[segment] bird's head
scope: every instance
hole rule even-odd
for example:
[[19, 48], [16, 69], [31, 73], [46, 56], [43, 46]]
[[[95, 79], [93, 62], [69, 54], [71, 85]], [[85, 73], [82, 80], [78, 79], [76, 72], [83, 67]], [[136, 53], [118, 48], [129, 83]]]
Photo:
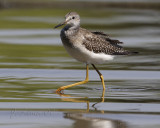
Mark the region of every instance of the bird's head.
[[75, 12], [69, 12], [71, 13], [67, 13], [65, 16], [65, 21], [61, 23], [54, 27], [55, 28], [57, 28], [63, 25], [66, 25], [70, 27], [76, 27], [80, 26], [80, 16]]

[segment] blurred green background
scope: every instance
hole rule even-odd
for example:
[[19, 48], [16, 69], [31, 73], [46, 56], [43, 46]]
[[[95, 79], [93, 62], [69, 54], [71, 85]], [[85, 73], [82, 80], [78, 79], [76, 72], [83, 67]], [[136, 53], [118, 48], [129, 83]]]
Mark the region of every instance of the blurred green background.
[[[112, 0], [90, 1], [92, 0], [84, 1], [72, 1], [68, 1], [62, 0], [58, 1], [52, 0], [26, 0], [1, 0], [0, 3], [1, 10], [0, 11], [0, 56], [1, 54], [0, 63], [0, 68], [7, 68], [17, 67], [26, 68], [68, 68], [73, 67], [81, 69], [81, 65], [69, 57], [62, 46], [59, 36], [60, 30], [54, 30], [53, 27], [64, 20], [64, 16], [67, 12], [74, 11], [78, 12], [81, 17], [81, 26], [86, 28], [92, 31], [103, 31], [110, 35], [112, 39], [113, 38], [119, 39], [124, 42], [124, 46], [129, 48], [128, 49], [140, 51], [141, 56], [138, 56], [140, 61], [141, 57], [145, 61], [138, 62], [134, 62], [132, 58], [127, 64], [123, 62], [123, 58], [115, 62], [119, 64], [119, 66], [115, 65], [112, 62], [108, 64], [107, 69], [135, 69], [137, 68], [143, 70], [147, 69], [148, 70], [159, 70], [159, 65], [157, 62], [157, 55], [159, 55], [159, 45], [157, 45], [159, 42], [159, 26], [160, 28], [159, 19], [159, 5], [160, 7], [159, 1], [155, 0], [151, 1], [147, 0], [142, 0], [138, 1], [130, 0], [110, 1]], [[69, 61], [70, 62], [64, 65], [61, 65], [63, 62], [65, 63]], [[155, 60], [151, 60], [152, 56], [154, 56]], [[56, 65], [59, 63], [60, 65]]]

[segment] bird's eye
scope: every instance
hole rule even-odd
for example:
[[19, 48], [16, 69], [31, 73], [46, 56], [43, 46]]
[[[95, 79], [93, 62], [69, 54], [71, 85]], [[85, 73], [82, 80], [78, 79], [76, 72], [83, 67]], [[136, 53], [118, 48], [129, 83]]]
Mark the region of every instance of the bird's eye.
[[72, 17], [72, 19], [75, 19], [75, 17]]

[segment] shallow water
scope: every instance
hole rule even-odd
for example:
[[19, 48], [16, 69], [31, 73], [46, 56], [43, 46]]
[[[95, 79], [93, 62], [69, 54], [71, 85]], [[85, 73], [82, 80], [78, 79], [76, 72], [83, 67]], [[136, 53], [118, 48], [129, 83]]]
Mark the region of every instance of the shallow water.
[[[78, 62], [73, 59], [67, 54], [60, 41], [59, 36], [60, 30], [46, 29], [1, 29], [0, 32], [0, 112], [0, 127], [5, 128], [9, 128], [13, 127], [20, 128], [35, 128], [44, 127], [49, 128], [54, 127], [58, 128], [65, 127], [67, 128], [72, 127], [77, 128], [81, 127], [88, 128], [94, 128], [98, 127], [107, 128], [159, 128], [160, 124], [159, 120], [160, 118], [160, 67], [159, 50], [160, 46], [159, 37], [160, 32], [157, 23], [158, 19], [155, 19], [154, 13], [159, 14], [159, 11], [148, 10], [146, 11], [135, 10], [129, 11], [126, 15], [126, 10], [120, 10], [125, 12], [121, 16], [106, 18], [84, 18], [83, 25], [87, 24], [94, 20], [97, 21], [95, 25], [105, 24], [113, 25], [129, 23], [131, 25], [118, 28], [100, 29], [112, 35], [112, 37], [124, 41], [124, 46], [128, 49], [141, 52], [137, 55], [117, 57], [111, 62], [101, 65], [97, 65], [104, 77], [106, 86], [106, 90], [104, 92], [99, 77], [90, 65], [89, 73], [90, 81], [86, 84], [71, 88], [64, 91], [64, 94], [60, 95], [56, 94], [55, 92], [58, 87], [80, 81], [85, 78], [85, 65]], [[9, 20], [24, 20], [24, 22], [46, 22], [51, 23], [52, 19], [56, 23], [58, 19], [47, 17], [49, 18], [37, 17], [39, 18], [27, 17], [5, 17]], [[137, 23], [137, 27], [133, 27], [131, 23]], [[97, 30], [94, 26], [91, 30]]]

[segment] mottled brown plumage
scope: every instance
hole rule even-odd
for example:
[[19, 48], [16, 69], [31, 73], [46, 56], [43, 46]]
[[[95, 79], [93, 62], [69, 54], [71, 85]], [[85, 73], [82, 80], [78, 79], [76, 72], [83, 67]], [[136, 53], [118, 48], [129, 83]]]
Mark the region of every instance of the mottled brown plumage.
[[109, 35], [106, 34], [102, 32], [94, 32], [90, 33], [91, 35], [92, 36], [87, 36], [86, 34], [85, 39], [83, 42], [83, 44], [89, 51], [93, 51], [95, 53], [104, 53], [110, 55], [128, 55], [132, 53], [128, 51], [123, 49], [123, 47], [117, 44], [121, 44], [123, 43], [118, 40], [114, 40], [109, 38]]

